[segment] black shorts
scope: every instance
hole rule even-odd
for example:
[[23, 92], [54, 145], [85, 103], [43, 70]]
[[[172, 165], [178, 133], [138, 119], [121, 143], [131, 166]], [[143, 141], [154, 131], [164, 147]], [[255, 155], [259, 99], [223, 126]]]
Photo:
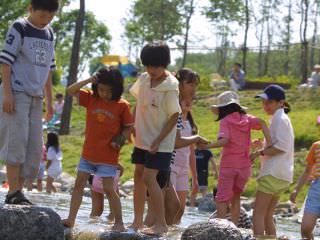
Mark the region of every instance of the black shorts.
[[208, 186], [208, 172], [206, 171], [200, 171], [202, 172], [198, 172], [198, 182], [199, 186]]
[[164, 170], [160, 170], [157, 175], [157, 181], [161, 189], [168, 187], [170, 182], [170, 175], [171, 171], [170, 170], [166, 171]]
[[158, 152], [152, 155], [149, 151], [141, 149], [135, 147], [133, 150], [132, 157], [132, 163], [135, 164], [141, 164], [145, 166], [146, 168], [160, 170], [169, 171], [170, 169], [170, 165], [172, 154], [171, 152]]

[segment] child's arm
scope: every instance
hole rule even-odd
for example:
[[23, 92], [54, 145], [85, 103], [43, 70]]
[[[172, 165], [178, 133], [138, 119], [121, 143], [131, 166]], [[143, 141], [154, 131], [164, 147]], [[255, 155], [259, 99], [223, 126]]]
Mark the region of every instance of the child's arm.
[[177, 149], [181, 148], [186, 147], [192, 144], [208, 144], [209, 142], [208, 140], [203, 137], [198, 135], [194, 135], [189, 137], [182, 137], [181, 134], [180, 130], [178, 130], [176, 136], [175, 145], [175, 149]]
[[290, 196], [290, 201], [294, 203], [295, 203], [296, 198], [298, 194], [303, 186], [308, 180], [308, 178], [310, 175], [312, 169], [312, 165], [310, 164], [308, 164], [305, 169], [304, 173], [300, 176], [297, 184], [295, 188], [295, 189]]
[[265, 121], [261, 119], [258, 119], [263, 133], [266, 141], [266, 147], [268, 147], [272, 145], [272, 141], [269, 128], [268, 127]]
[[112, 142], [111, 144], [113, 148], [117, 149], [121, 149], [121, 148], [130, 137], [132, 131], [132, 127], [131, 125], [129, 126], [123, 126], [123, 128], [120, 134], [113, 137]]
[[224, 146], [229, 143], [229, 140], [226, 138], [221, 138], [219, 139], [215, 142], [213, 142], [209, 144], [208, 144], [206, 148], [219, 148]]
[[48, 75], [48, 78], [46, 83], [45, 86], [44, 90], [45, 94], [46, 110], [46, 121], [50, 121], [53, 116], [53, 112], [54, 112], [52, 104], [52, 72], [50, 71]]
[[150, 153], [154, 154], [158, 151], [160, 144], [163, 140], [171, 131], [176, 125], [179, 117], [179, 112], [175, 113], [174, 113], [165, 124], [164, 127], [159, 135], [153, 142], [150, 149]]
[[212, 157], [208, 160], [210, 161], [212, 165], [212, 169], [215, 177], [216, 177], [217, 180], [219, 175], [218, 174], [218, 169], [216, 163], [214, 159], [214, 157]]
[[78, 96], [80, 89], [84, 86], [90, 83], [94, 83], [96, 81], [96, 77], [94, 76], [88, 79], [78, 82], [75, 83], [71, 85], [67, 88], [67, 92], [70, 96], [74, 96], [74, 97]]
[[191, 145], [190, 148], [190, 162], [189, 162], [192, 178], [192, 193], [194, 194], [198, 193], [199, 189], [198, 178], [197, 174], [196, 159], [195, 154], [195, 150], [193, 145]]
[[14, 98], [12, 92], [10, 78], [11, 80], [11, 66], [3, 63], [2, 66], [2, 74], [3, 98], [3, 111], [9, 114], [13, 113], [15, 110], [15, 103]]

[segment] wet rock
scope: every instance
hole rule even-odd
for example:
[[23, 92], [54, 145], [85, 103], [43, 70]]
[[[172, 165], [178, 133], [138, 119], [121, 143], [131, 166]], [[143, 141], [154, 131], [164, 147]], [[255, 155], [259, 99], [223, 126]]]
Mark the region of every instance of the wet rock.
[[247, 211], [249, 211], [253, 209], [254, 207], [254, 199], [248, 199], [246, 200], [241, 200], [241, 204], [243, 208]]
[[287, 202], [279, 203], [276, 208], [275, 211], [275, 213], [276, 215], [291, 216], [299, 211], [295, 204], [294, 204], [289, 201]]
[[125, 183], [120, 186], [120, 189], [126, 193], [127, 194], [129, 194], [133, 192], [134, 184], [134, 183], [133, 179], [126, 181]]
[[72, 189], [74, 185], [75, 179], [75, 178], [67, 173], [63, 172], [59, 178], [58, 178], [56, 182], [60, 183], [61, 184], [60, 187], [61, 191], [66, 192], [71, 192]]
[[31, 206], [7, 205], [2, 205], [0, 208], [0, 239], [13, 240], [21, 239], [26, 240], [64, 240], [64, 230], [61, 221], [60, 216], [50, 208]]
[[241, 231], [242, 239], [245, 240], [255, 240], [254, 236], [253, 238], [253, 233], [251, 229], [249, 229], [239, 228], [240, 233]]
[[155, 240], [160, 238], [152, 237], [138, 233], [133, 233], [125, 232], [121, 233], [113, 232], [105, 232], [100, 235], [99, 240]]
[[181, 240], [220, 240], [224, 239], [233, 240], [242, 240], [242, 235], [239, 229], [231, 222], [227, 220], [223, 219], [211, 219], [210, 221], [206, 222], [202, 222], [189, 226], [183, 233], [181, 237]]
[[200, 211], [209, 212], [213, 212], [217, 209], [216, 208], [215, 204], [213, 200], [212, 194], [209, 194], [204, 197], [199, 199], [198, 202], [198, 210]]

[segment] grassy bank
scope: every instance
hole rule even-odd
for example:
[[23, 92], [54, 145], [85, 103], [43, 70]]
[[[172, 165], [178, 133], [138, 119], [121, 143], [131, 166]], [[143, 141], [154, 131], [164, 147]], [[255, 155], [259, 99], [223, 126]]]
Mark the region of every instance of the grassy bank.
[[[302, 93], [294, 90], [288, 91], [288, 100], [292, 107], [292, 111], [290, 114], [295, 131], [296, 141], [295, 176], [295, 182], [304, 169], [305, 163], [304, 158], [306, 154], [306, 149], [310, 147], [311, 143], [319, 138], [320, 129], [316, 125], [316, 118], [320, 113], [320, 103], [319, 92], [311, 91]], [[64, 154], [63, 166], [65, 171], [73, 175], [76, 175], [76, 165], [78, 164], [84, 136], [85, 118], [85, 110], [75, 104], [73, 109], [71, 125], [71, 134], [67, 136], [61, 136], [62, 149]], [[194, 103], [194, 117], [199, 127], [201, 135], [202, 135], [212, 140], [216, 138], [219, 123], [214, 121], [214, 118], [209, 109], [210, 104], [214, 103], [214, 97], [205, 97], [217, 93], [203, 91], [198, 94], [204, 97]], [[268, 118], [263, 112], [261, 108], [261, 102], [254, 99], [254, 95], [258, 92], [250, 91], [240, 92], [242, 104], [249, 108], [249, 113], [268, 120]], [[130, 162], [130, 155], [133, 145], [126, 145], [121, 152], [121, 161], [125, 168], [125, 172], [121, 180], [123, 182], [133, 177], [133, 166]], [[246, 191], [244, 195], [249, 197], [253, 197], [255, 193], [255, 181], [253, 177], [248, 184]], [[217, 183], [211, 174], [209, 181], [210, 189]], [[305, 196], [306, 188], [304, 188], [303, 192], [299, 195], [298, 200], [301, 204]], [[282, 201], [288, 200], [289, 191], [280, 196]], [[257, 160], [254, 169], [254, 176], [257, 176], [259, 164]], [[219, 151], [214, 151], [217, 161], [219, 161]], [[254, 133], [253, 138], [262, 136], [258, 133]], [[133, 99], [127, 96], [130, 101]], [[62, 90], [60, 87], [57, 91]]]

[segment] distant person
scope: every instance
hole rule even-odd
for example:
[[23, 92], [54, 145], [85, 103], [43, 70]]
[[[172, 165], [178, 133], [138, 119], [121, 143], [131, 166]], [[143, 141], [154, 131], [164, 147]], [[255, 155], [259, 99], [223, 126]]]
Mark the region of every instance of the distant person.
[[32, 204], [25, 196], [22, 191], [25, 180], [31, 180], [35, 179], [37, 175], [42, 153], [42, 118], [43, 94], [46, 98], [46, 120], [49, 121], [52, 117], [53, 112], [52, 101], [52, 73], [56, 68], [54, 50], [54, 34], [52, 29], [49, 25], [58, 10], [59, 4], [59, 0], [31, 0], [28, 9], [30, 15], [26, 18], [22, 18], [13, 22], [7, 33], [6, 39], [3, 45], [3, 49], [0, 53], [0, 62], [2, 65], [2, 72], [3, 82], [0, 89], [0, 159], [5, 160], [9, 185], [9, 190], [5, 200], [5, 204], [10, 204], [31, 205]]
[[240, 68], [242, 67], [240, 63], [235, 63], [231, 72], [230, 77], [230, 84], [231, 90], [235, 91], [242, 90], [245, 86], [246, 82], [245, 81], [245, 72]]
[[313, 239], [313, 231], [317, 221], [320, 217], [320, 153], [320, 141], [316, 141], [312, 146], [306, 158], [306, 165], [304, 173], [300, 177], [295, 189], [291, 195], [290, 200], [293, 202], [295, 202], [297, 196], [300, 191], [306, 182], [312, 181], [311, 185], [309, 189], [307, 197], [303, 216], [301, 226], [301, 235], [303, 239]]
[[318, 64], [314, 66], [314, 71], [312, 73], [310, 78], [309, 79], [309, 87], [316, 88], [320, 86], [320, 64]]
[[55, 114], [54, 118], [58, 119], [56, 120], [61, 120], [62, 112], [63, 112], [64, 102], [64, 98], [63, 94], [59, 93], [58, 92], [55, 96], [56, 100], [54, 104], [54, 116]]
[[48, 176], [47, 175], [46, 188], [46, 192], [49, 193], [54, 192], [58, 192], [53, 184], [54, 180], [55, 180], [61, 175], [62, 171], [62, 158], [63, 158], [61, 149], [59, 143], [59, 139], [58, 134], [53, 132], [49, 132], [47, 135], [47, 141], [46, 145], [47, 153], [47, 167], [46, 165]]
[[[206, 196], [208, 192], [208, 186], [209, 166], [209, 162], [211, 163], [212, 169], [213, 174], [216, 180], [218, 180], [218, 170], [214, 157], [213, 153], [209, 150], [202, 150], [197, 148], [195, 151], [196, 161], [197, 172], [199, 188], [199, 192], [201, 193], [202, 197]], [[190, 206], [194, 207], [197, 195], [197, 193], [192, 193], [190, 197]]]

